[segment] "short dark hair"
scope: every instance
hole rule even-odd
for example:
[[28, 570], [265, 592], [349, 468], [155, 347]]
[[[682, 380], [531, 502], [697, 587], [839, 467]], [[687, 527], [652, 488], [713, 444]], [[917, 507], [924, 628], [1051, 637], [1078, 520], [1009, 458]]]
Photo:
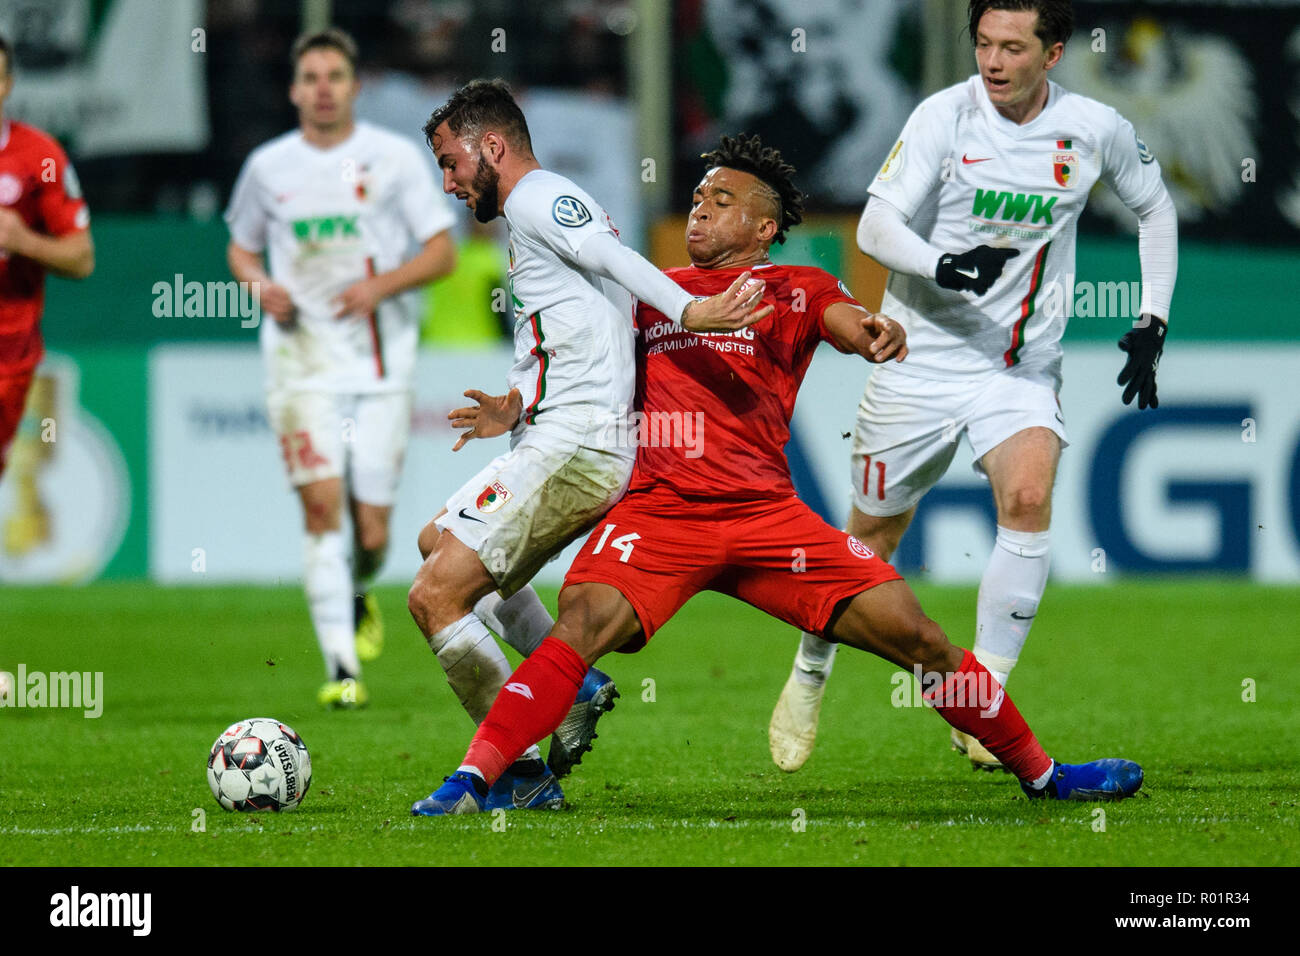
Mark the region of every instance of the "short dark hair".
[[424, 135], [431, 148], [434, 133], [445, 121], [452, 133], [459, 137], [464, 134], [478, 140], [485, 132], [494, 131], [502, 135], [514, 148], [532, 155], [532, 144], [525, 117], [504, 80], [497, 78], [492, 80], [475, 79], [461, 87], [441, 106], [433, 112], [423, 128]]
[[301, 35], [295, 41], [292, 47], [290, 60], [292, 69], [296, 72], [297, 66], [302, 56], [314, 49], [333, 49], [344, 55], [355, 75], [359, 56], [358, 46], [350, 34], [336, 26], [324, 30]]
[[969, 31], [971, 42], [975, 44], [980, 20], [985, 13], [994, 10], [1017, 11], [1030, 11], [1038, 13], [1035, 31], [1045, 50], [1058, 42], [1067, 43], [1074, 29], [1074, 16], [1070, 0], [969, 0]]
[[12, 48], [6, 37], [0, 34], [0, 54], [4, 55], [5, 67], [5, 75], [12, 73], [13, 68], [12, 53]]
[[778, 230], [773, 239], [773, 243], [784, 244], [787, 230], [803, 221], [804, 197], [791, 178], [796, 171], [794, 167], [785, 161], [777, 149], [763, 146], [759, 136], [748, 137], [743, 133], [736, 137], [723, 136], [718, 147], [702, 155], [708, 169], [724, 167], [750, 173], [769, 189], [776, 208]]

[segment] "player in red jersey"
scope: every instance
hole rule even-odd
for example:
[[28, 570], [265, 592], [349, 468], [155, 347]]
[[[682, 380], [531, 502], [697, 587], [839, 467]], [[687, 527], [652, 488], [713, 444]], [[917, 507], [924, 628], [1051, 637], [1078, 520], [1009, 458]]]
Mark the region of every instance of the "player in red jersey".
[[555, 628], [511, 676], [473, 739], [463, 765], [438, 790], [411, 808], [415, 815], [479, 812], [490, 785], [528, 745], [550, 733], [567, 714], [590, 664], [611, 650], [637, 650], [694, 594], [705, 589], [730, 594], [785, 621], [885, 658], [922, 676], [923, 695], [951, 725], [979, 739], [1015, 773], [1029, 795], [1073, 799], [1118, 799], [1135, 793], [1143, 779], [1137, 763], [1112, 759], [1077, 765], [1059, 765], [1048, 756], [1001, 687], [969, 651], [953, 646], [894, 569], [854, 538], [826, 523], [795, 497], [784, 452], [797, 389], [819, 341], [878, 363], [907, 355], [899, 324], [861, 308], [842, 285], [820, 269], [774, 265], [767, 249], [801, 220], [802, 198], [778, 152], [753, 139], [723, 138], [720, 148], [705, 156], [709, 169], [694, 193], [685, 241], [694, 265], [668, 274], [698, 296], [725, 290], [745, 269], [766, 281], [765, 304], [775, 305], [775, 314], [739, 332], [702, 336], [684, 331], [642, 303], [638, 311], [639, 346], [643, 360], [635, 471], [628, 492], [594, 529], [565, 579]]
[[4, 104], [13, 87], [12, 52], [9, 43], [0, 36], [0, 475], [4, 470], [7, 451], [21, 420], [27, 392], [44, 352], [39, 325], [43, 302], [45, 271], [69, 278], [86, 278], [93, 271], [94, 257], [89, 225], [89, 213], [74, 172], [58, 142], [40, 130], [4, 117]]

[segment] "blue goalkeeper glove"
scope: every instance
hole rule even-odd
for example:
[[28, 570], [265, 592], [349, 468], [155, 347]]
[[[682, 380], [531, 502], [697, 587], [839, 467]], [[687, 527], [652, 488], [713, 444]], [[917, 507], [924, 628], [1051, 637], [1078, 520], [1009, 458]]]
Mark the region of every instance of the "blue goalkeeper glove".
[[971, 291], [978, 295], [984, 295], [1000, 276], [1007, 260], [1019, 255], [1019, 250], [981, 245], [965, 253], [959, 254], [944, 254], [937, 264], [935, 278], [937, 284], [944, 288], [959, 291]]
[[1156, 375], [1167, 329], [1167, 322], [1148, 313], [1143, 313], [1138, 326], [1125, 333], [1118, 342], [1119, 348], [1128, 353], [1128, 359], [1117, 379], [1117, 384], [1125, 387], [1122, 398], [1125, 405], [1130, 404], [1136, 394], [1139, 409], [1158, 408], [1156, 384]]

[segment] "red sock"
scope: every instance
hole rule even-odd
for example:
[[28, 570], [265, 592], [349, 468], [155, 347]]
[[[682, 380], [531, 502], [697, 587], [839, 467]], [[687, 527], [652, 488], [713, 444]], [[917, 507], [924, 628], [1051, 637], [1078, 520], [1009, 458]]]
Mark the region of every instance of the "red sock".
[[474, 736], [463, 764], [477, 767], [490, 787], [530, 745], [547, 737], [558, 727], [571, 708], [589, 668], [587, 663], [570, 646], [549, 635], [509, 678]]
[[967, 649], [958, 672], [947, 679], [941, 687], [926, 690], [922, 696], [956, 729], [977, 739], [1022, 781], [1034, 781], [1049, 771], [1052, 762], [1003, 688]]

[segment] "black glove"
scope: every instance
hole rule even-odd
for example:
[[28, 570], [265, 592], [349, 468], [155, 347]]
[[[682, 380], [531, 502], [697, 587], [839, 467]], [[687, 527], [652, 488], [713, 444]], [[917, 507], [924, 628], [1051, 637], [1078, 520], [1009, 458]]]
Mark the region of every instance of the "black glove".
[[1127, 406], [1137, 394], [1139, 409], [1158, 408], [1158, 401], [1156, 389], [1156, 375], [1168, 325], [1165, 321], [1150, 314], [1143, 313], [1140, 324], [1124, 334], [1118, 342], [1119, 348], [1128, 353], [1128, 359], [1117, 379], [1117, 385], [1126, 385], [1123, 394], [1123, 401]]
[[960, 291], [972, 291], [978, 295], [986, 293], [1000, 276], [1007, 260], [1019, 255], [1019, 250], [981, 245], [965, 253], [942, 255], [938, 263], [935, 278], [938, 285], [944, 288]]

